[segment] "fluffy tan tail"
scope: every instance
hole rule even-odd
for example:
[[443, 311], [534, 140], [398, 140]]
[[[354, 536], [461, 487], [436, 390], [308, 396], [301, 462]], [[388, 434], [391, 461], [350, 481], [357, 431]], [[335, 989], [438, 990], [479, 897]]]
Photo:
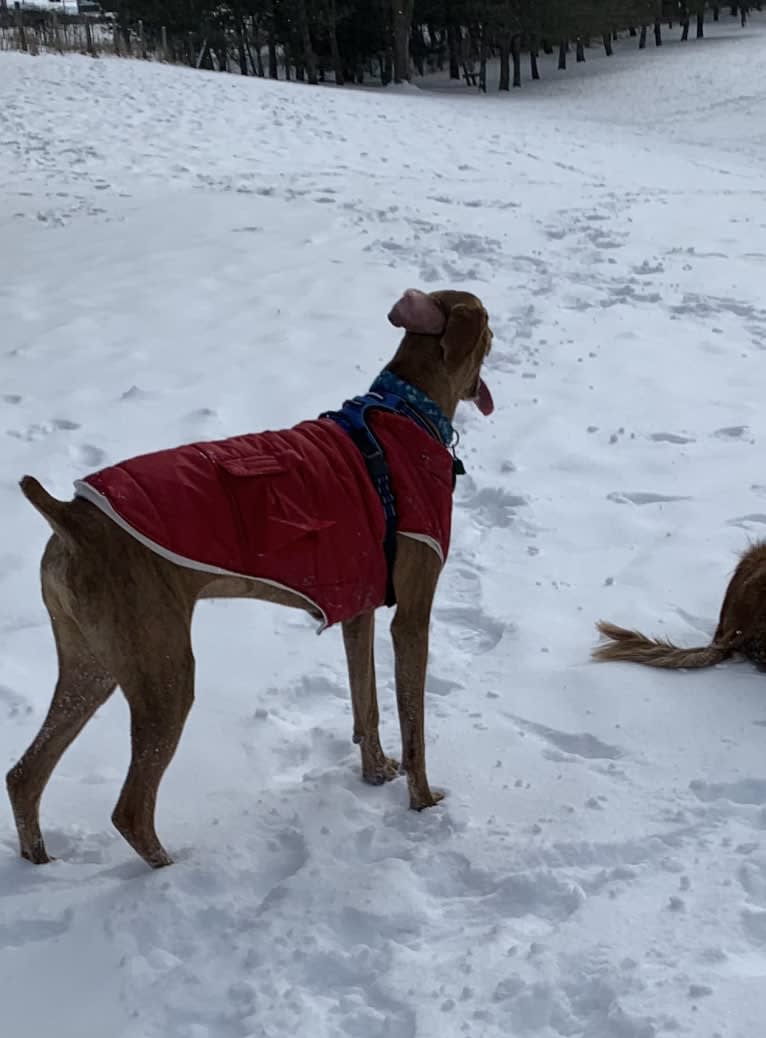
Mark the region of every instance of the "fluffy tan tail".
[[69, 503], [57, 499], [48, 493], [39, 481], [26, 474], [20, 481], [21, 490], [29, 501], [43, 516], [48, 522], [56, 534], [62, 537], [68, 544], [75, 544], [69, 521]]
[[683, 669], [692, 669], [708, 667], [721, 662], [730, 656], [734, 647], [730, 639], [724, 642], [712, 643], [708, 646], [683, 649], [664, 639], [650, 639], [639, 632], [623, 628], [601, 620], [596, 626], [599, 632], [610, 640], [592, 650], [592, 657], [599, 661], [617, 661], [634, 662], [658, 668]]

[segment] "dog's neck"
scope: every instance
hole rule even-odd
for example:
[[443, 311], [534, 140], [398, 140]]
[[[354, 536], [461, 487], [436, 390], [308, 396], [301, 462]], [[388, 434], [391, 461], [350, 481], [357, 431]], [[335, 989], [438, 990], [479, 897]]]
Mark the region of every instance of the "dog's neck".
[[[451, 424], [460, 399], [445, 368], [440, 344], [438, 340], [430, 336], [424, 336], [407, 333], [404, 338], [397, 352], [385, 369], [426, 395], [439, 409]], [[417, 348], [413, 349], [413, 340], [417, 340]]]
[[435, 437], [446, 447], [450, 447], [454, 439], [454, 430], [451, 422], [442, 409], [430, 396], [417, 386], [393, 373], [390, 369], [385, 369], [375, 380], [370, 388], [370, 393], [391, 393], [403, 400], [420, 415]]

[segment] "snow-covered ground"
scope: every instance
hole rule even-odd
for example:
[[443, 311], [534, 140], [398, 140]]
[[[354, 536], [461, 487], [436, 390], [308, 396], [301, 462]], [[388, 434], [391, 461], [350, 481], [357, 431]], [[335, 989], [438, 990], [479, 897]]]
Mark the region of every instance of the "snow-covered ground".
[[[595, 60], [508, 97], [306, 88], [125, 61], [0, 54], [0, 767], [13, 763], [39, 727], [56, 676], [53, 643], [38, 591], [37, 564], [48, 530], [16, 488], [25, 471], [66, 497], [76, 476], [143, 450], [294, 423], [365, 389], [398, 341], [384, 315], [403, 287], [467, 287], [486, 301], [497, 337], [487, 373], [498, 408], [489, 420], [466, 406], [458, 416], [467, 471], [457, 491], [453, 546], [435, 606], [427, 712], [429, 776], [449, 797], [432, 812], [408, 813], [403, 780], [377, 790], [359, 781], [339, 631], [315, 637], [309, 619], [255, 603], [202, 604], [194, 620], [199, 696], [160, 794], [158, 827], [177, 865], [151, 873], [109, 825], [128, 760], [127, 709], [116, 694], [64, 758], [43, 800], [44, 827], [57, 863], [38, 869], [18, 859], [9, 808], [0, 802], [0, 1031], [65, 1038], [647, 1038], [676, 1033], [702, 1038], [758, 1038], [766, 1011], [766, 685], [747, 664], [684, 675], [589, 663], [594, 620], [603, 615], [693, 644], [708, 640], [736, 553], [765, 528], [766, 18], [742, 31], [728, 18], [706, 41]], [[396, 753], [398, 738], [385, 614], [378, 649], [384, 744]]]

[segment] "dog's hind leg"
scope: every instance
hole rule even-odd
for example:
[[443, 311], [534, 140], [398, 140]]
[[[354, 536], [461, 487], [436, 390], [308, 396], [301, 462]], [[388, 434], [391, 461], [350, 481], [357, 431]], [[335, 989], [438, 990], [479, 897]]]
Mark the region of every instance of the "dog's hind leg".
[[155, 829], [155, 806], [160, 781], [175, 752], [194, 697], [194, 659], [191, 647], [189, 624], [166, 615], [163, 626], [155, 628], [154, 632], [144, 631], [145, 639], [121, 666], [118, 677], [130, 708], [131, 720], [131, 761], [128, 773], [112, 817], [113, 824], [140, 856], [154, 868], [171, 864], [172, 860], [161, 844]]
[[399, 765], [397, 761], [385, 756], [379, 741], [379, 717], [376, 686], [374, 655], [374, 612], [368, 612], [342, 624], [343, 637], [347, 660], [354, 722], [353, 741], [360, 746], [362, 765], [362, 775], [365, 781], [375, 785], [379, 785], [391, 780], [399, 774]]
[[36, 864], [49, 862], [39, 823], [39, 806], [41, 797], [52, 772], [63, 754], [98, 708], [106, 701], [116, 686], [116, 682], [93, 655], [76, 622], [60, 608], [49, 589], [45, 596], [51, 619], [58, 654], [59, 676], [48, 713], [37, 735], [23, 756], [7, 775], [6, 782], [19, 837], [21, 855]]

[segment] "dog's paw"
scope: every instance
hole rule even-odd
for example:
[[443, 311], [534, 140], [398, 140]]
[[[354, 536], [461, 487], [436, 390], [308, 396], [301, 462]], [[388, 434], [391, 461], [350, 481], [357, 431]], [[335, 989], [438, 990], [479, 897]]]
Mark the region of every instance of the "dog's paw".
[[49, 856], [42, 842], [34, 844], [31, 848], [22, 848], [19, 855], [24, 859], [36, 865], [47, 864], [57, 861], [55, 857]]
[[164, 851], [161, 847], [159, 850], [145, 857], [145, 860], [150, 867], [154, 869], [162, 868], [174, 864], [173, 858]]
[[429, 790], [427, 795], [421, 796], [410, 795], [410, 809], [420, 811], [434, 806], [444, 799], [446, 794], [442, 791], [436, 790]]
[[401, 765], [397, 760], [387, 757], [383, 757], [369, 766], [363, 766], [363, 780], [368, 783], [374, 785], [381, 785], [398, 777], [401, 773]]

